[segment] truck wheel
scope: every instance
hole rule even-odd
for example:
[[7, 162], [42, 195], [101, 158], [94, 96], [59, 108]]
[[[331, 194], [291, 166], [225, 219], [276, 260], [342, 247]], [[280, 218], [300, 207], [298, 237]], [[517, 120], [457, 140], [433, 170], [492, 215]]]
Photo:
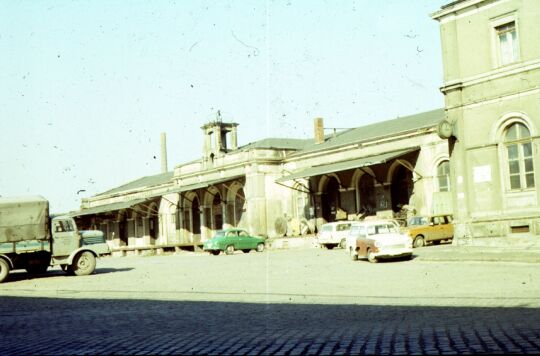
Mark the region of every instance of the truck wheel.
[[92, 274], [94, 272], [96, 264], [96, 260], [94, 256], [91, 252], [85, 251], [76, 256], [71, 266], [71, 269], [75, 275], [79, 276], [88, 275]]
[[0, 258], [0, 283], [2, 283], [7, 277], [9, 273], [10, 267], [6, 260]]

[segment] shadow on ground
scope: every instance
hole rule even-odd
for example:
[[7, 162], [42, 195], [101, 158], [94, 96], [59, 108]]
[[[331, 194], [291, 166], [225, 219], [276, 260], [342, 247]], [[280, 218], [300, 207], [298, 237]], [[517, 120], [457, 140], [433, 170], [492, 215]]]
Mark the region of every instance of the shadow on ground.
[[2, 336], [0, 343], [0, 354], [208, 354], [382, 354], [423, 354], [540, 353], [540, 312], [535, 308], [443, 307], [301, 304], [251, 303], [247, 294], [245, 303], [108, 299], [80, 299], [0, 297], [0, 332]]
[[[41, 274], [34, 274], [28, 273], [23, 270], [16, 270], [10, 273], [7, 278], [2, 284], [13, 282], [28, 280], [37, 279], [50, 278], [63, 276], [68, 277], [74, 277], [59, 269], [54, 269]], [[133, 270], [133, 268], [97, 268], [93, 274], [105, 274], [123, 272], [127, 272]]]

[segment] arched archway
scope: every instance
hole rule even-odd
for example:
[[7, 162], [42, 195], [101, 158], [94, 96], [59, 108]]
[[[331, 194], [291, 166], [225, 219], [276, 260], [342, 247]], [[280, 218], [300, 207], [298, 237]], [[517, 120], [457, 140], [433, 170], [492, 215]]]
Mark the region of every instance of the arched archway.
[[127, 246], [128, 244], [128, 237], [127, 214], [126, 210], [121, 210], [118, 212], [117, 219], [119, 239], [119, 245], [122, 246]]
[[336, 216], [338, 209], [340, 206], [340, 183], [336, 177], [332, 175], [333, 176], [325, 176], [324, 188], [322, 191], [322, 195], [321, 199], [322, 205], [322, 216], [324, 220], [328, 222], [332, 222], [336, 220]]
[[245, 217], [246, 207], [246, 200], [244, 191], [243, 186], [240, 182], [234, 181], [228, 189], [227, 201], [228, 213], [227, 219], [229, 224], [235, 227], [247, 227], [246, 216]]
[[392, 175], [391, 192], [392, 210], [396, 212], [400, 211], [402, 206], [408, 204], [414, 188], [413, 177], [412, 171], [401, 164], [399, 164], [394, 167]]
[[218, 230], [223, 228], [224, 217], [223, 210], [223, 202], [221, 193], [219, 189], [215, 186], [209, 186], [204, 194], [203, 199], [203, 210], [204, 226], [202, 227], [203, 231], [203, 238], [205, 235], [209, 236], [213, 235], [212, 231]]
[[376, 210], [376, 202], [375, 179], [369, 174], [365, 173], [358, 179], [356, 188], [358, 193], [358, 213], [365, 215], [371, 215], [375, 214]]
[[212, 203], [211, 214], [212, 212], [212, 229], [215, 230], [221, 230], [223, 227], [223, 211], [221, 195], [218, 191], [214, 196]]
[[148, 229], [148, 233], [150, 238], [150, 245], [154, 245], [156, 241], [159, 237], [159, 220], [158, 211], [159, 207], [158, 207], [157, 203], [153, 202], [149, 205], [147, 212]]
[[188, 211], [189, 217], [191, 221], [190, 228], [190, 232], [195, 236], [200, 236], [201, 232], [200, 206], [200, 203], [198, 197], [194, 194], [190, 209]]

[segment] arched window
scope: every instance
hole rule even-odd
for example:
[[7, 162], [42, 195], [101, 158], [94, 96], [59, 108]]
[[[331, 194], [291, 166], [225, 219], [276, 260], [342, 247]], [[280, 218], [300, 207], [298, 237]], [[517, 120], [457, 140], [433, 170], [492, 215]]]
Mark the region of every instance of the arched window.
[[439, 192], [449, 192], [450, 190], [450, 164], [448, 160], [445, 160], [440, 163], [437, 167], [437, 176]]
[[513, 123], [504, 130], [504, 142], [508, 171], [508, 176], [509, 186], [511, 190], [517, 190], [531, 188], [535, 188], [534, 178], [533, 157], [531, 137], [529, 129], [523, 123]]

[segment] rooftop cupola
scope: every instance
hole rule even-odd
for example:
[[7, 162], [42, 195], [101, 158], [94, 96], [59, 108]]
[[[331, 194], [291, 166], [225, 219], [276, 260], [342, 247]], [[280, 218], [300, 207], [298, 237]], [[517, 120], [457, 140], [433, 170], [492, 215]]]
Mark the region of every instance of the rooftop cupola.
[[218, 110], [215, 120], [208, 122], [201, 127], [204, 133], [203, 161], [208, 164], [213, 165], [215, 159], [230, 151], [238, 149], [237, 138], [237, 128], [238, 124], [231, 122], [227, 123], [222, 120], [221, 112]]

